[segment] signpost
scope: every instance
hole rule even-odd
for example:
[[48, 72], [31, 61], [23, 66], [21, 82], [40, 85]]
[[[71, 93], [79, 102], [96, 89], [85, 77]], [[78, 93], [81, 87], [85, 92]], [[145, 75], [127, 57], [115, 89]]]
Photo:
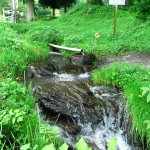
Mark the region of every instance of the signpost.
[[114, 36], [116, 33], [116, 29], [117, 15], [118, 9], [118, 5], [125, 5], [125, 0], [109, 0], [109, 5], [115, 5], [115, 9], [114, 18]]

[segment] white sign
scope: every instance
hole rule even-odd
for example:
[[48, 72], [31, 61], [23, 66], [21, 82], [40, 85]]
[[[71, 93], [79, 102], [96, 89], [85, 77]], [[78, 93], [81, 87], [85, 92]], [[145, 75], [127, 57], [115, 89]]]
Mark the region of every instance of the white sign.
[[125, 0], [109, 0], [109, 5], [125, 5]]

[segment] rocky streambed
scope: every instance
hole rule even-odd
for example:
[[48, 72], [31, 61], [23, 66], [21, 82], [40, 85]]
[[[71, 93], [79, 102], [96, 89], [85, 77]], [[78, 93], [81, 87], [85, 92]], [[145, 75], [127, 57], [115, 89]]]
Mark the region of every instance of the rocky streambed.
[[117, 150], [140, 150], [140, 142], [135, 141], [131, 132], [131, 121], [125, 109], [125, 99], [121, 91], [110, 87], [101, 86], [97, 86], [93, 84], [90, 78], [91, 71], [96, 67], [92, 65], [82, 64], [80, 57], [72, 61], [66, 60], [60, 55], [52, 55], [46, 61], [30, 66], [26, 74], [28, 83], [32, 82], [33, 90], [40, 106], [41, 110], [42, 110], [46, 120], [51, 124], [56, 124], [60, 127], [60, 131], [61, 137], [67, 141], [70, 146], [74, 149], [74, 145], [82, 136], [90, 146], [95, 150], [104, 150], [108, 149], [107, 144], [114, 136], [117, 140]]

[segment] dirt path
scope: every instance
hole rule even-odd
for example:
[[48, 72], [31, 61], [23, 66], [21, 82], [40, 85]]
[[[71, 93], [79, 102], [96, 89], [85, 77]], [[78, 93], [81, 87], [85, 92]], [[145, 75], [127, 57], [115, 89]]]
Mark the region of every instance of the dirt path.
[[107, 66], [114, 62], [126, 62], [132, 64], [138, 64], [144, 66], [148, 68], [150, 68], [150, 52], [142, 52], [144, 53], [137, 52], [133, 52], [125, 55], [117, 56], [110, 55], [108, 56], [103, 56], [98, 58], [98, 62], [101, 64], [103, 65], [101, 66]]

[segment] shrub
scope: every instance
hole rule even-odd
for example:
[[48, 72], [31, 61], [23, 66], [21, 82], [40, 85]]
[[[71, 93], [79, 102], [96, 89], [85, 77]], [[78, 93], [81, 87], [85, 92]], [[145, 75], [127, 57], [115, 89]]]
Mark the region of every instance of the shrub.
[[42, 28], [40, 31], [36, 30], [38, 31], [32, 33], [31, 36], [32, 34], [32, 40], [35, 41], [42, 41], [47, 43], [60, 44], [63, 42], [63, 38], [60, 32], [56, 30], [51, 28], [52, 27], [46, 27]]

